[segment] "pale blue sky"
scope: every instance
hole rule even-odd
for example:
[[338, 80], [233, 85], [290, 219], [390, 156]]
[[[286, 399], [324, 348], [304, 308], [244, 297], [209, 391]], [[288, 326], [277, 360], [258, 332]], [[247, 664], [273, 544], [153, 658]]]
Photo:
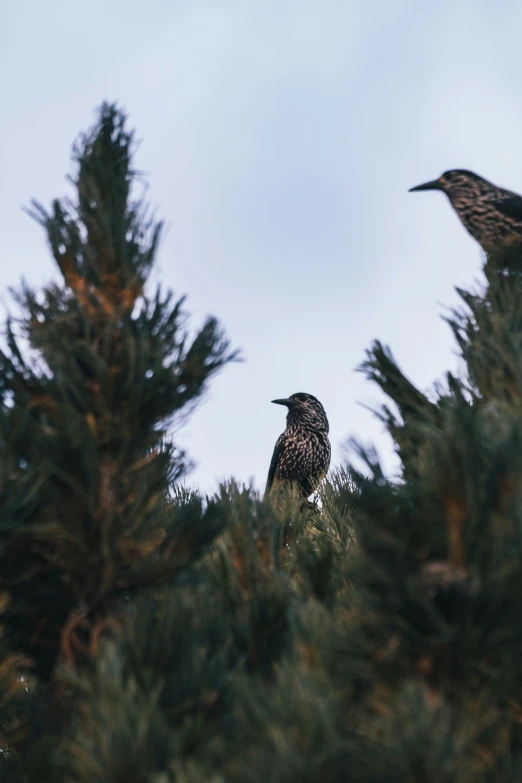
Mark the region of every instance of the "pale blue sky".
[[269, 400], [303, 390], [319, 396], [329, 414], [335, 464], [341, 462], [342, 444], [350, 434], [376, 444], [385, 456], [391, 450], [379, 423], [357, 403], [378, 400], [377, 391], [354, 371], [373, 337], [390, 344], [402, 368], [423, 389], [456, 363], [450, 332], [440, 319], [443, 305], [455, 303], [454, 285], [468, 284], [479, 274], [481, 255], [440, 194], [407, 194], [408, 188], [453, 167], [469, 168], [504, 186], [522, 192], [522, 52], [522, 5], [519, 1], [445, 0], [435, 3], [401, 0], [161, 0], [93, 0], [88, 4], [62, 0], [7, 0], [1, 10], [0, 93], [2, 104], [0, 227], [2, 239], [1, 292], [24, 276], [38, 284], [55, 272], [40, 230], [20, 209], [34, 196], [45, 203], [64, 192], [71, 143], [94, 119], [93, 110], [105, 99], [120, 101], [143, 140], [137, 164], [149, 174], [151, 200], [170, 227], [161, 248], [158, 279], [188, 297], [188, 306], [199, 322], [208, 312], [219, 316], [247, 362], [226, 368], [179, 439], [198, 465], [188, 481], [212, 492], [221, 478], [231, 476], [263, 486], [275, 439], [284, 426], [284, 411]]

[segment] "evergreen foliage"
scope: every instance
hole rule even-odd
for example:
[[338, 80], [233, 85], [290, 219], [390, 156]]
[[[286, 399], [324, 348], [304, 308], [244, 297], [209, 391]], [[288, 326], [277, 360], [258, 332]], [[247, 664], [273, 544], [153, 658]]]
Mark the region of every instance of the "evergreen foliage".
[[451, 374], [427, 396], [405, 378], [388, 348], [376, 341], [361, 368], [390, 399], [378, 413], [394, 440], [402, 469], [394, 481], [385, 478], [376, 454], [358, 449], [367, 466], [363, 475], [350, 465], [333, 473], [320, 490], [320, 502], [307, 504], [291, 490], [263, 500], [253, 489], [229, 483], [211, 498], [179, 488], [188, 460], [167, 437], [167, 426], [192, 410], [214, 374], [235, 357], [216, 319], [209, 319], [191, 341], [187, 335], [182, 300], [146, 288], [161, 230], [134, 193], [138, 178], [132, 167], [133, 138], [119, 109], [104, 104], [95, 127], [75, 147], [74, 201], [55, 202], [49, 212], [35, 205], [63, 279], [38, 293], [25, 284], [17, 296], [21, 316], [7, 320], [5, 347], [0, 356], [0, 602], [2, 633], [0, 652], [0, 735], [2, 780], [84, 783], [282, 783], [519, 781], [522, 777], [522, 622], [522, 362], [521, 281], [512, 257], [507, 270], [502, 255], [486, 260], [484, 285], [473, 291], [459, 291], [463, 306], [447, 317], [463, 360], [462, 378]]

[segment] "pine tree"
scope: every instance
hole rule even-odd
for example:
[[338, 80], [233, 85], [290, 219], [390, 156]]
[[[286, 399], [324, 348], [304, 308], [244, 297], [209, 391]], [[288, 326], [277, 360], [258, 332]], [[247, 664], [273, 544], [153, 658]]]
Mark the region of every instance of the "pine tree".
[[520, 780], [521, 774], [519, 649], [522, 642], [520, 591], [522, 580], [520, 411], [522, 340], [520, 309], [522, 282], [519, 272], [507, 273], [502, 252], [486, 262], [483, 290], [458, 291], [464, 304], [447, 319], [457, 341], [466, 371], [460, 379], [448, 373], [445, 388], [439, 385], [431, 399], [414, 391], [389, 354], [377, 343], [368, 355], [363, 369], [386, 390], [395, 382], [393, 397], [399, 417], [387, 407], [381, 414], [395, 436], [403, 473], [396, 485], [379, 485], [379, 466], [373, 466], [374, 480], [363, 482], [356, 521], [359, 575], [354, 584], [354, 599], [362, 620], [349, 624], [355, 641], [372, 643], [372, 653], [365, 662], [369, 723], [362, 734], [375, 751], [369, 774], [389, 780], [477, 781]]
[[[185, 584], [194, 578], [194, 566], [219, 530], [200, 514], [200, 501], [171, 489], [189, 466], [185, 455], [168, 437], [168, 427], [192, 411], [214, 375], [235, 356], [216, 319], [211, 318], [189, 339], [183, 300], [146, 285], [157, 253], [162, 226], [150, 216], [140, 189], [140, 177], [133, 167], [134, 136], [126, 127], [126, 117], [115, 105], [102, 105], [96, 125], [74, 147], [73, 197], [54, 202], [49, 212], [36, 202], [30, 211], [43, 227], [62, 279], [37, 293], [26, 282], [16, 296], [18, 315], [7, 319], [4, 350], [0, 353], [0, 577], [5, 598], [2, 617], [3, 638], [16, 654], [30, 660], [39, 700], [49, 702], [40, 714], [40, 731], [51, 731], [61, 699], [55, 674], [60, 664], [73, 670], [95, 657], [100, 638], [111, 624], [120, 623], [139, 593], [162, 584]], [[12, 746], [7, 735], [1, 744]]]

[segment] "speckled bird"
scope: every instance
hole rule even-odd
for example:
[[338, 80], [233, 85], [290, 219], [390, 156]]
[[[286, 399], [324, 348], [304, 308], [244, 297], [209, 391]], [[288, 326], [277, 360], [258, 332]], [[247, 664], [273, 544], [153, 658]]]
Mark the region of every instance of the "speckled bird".
[[432, 190], [440, 190], [448, 196], [450, 202], [464, 226], [471, 235], [481, 246], [486, 254], [503, 246], [522, 245], [522, 197], [515, 193], [499, 187], [470, 171], [457, 169], [446, 171], [437, 179], [411, 188], [409, 192]]
[[329, 424], [324, 408], [317, 398], [308, 393], [296, 393], [287, 398], [272, 400], [274, 404], [286, 406], [288, 410], [286, 428], [276, 442], [270, 466], [266, 488], [266, 493], [276, 484], [287, 482], [294, 483], [305, 497], [310, 497], [316, 485], [327, 474], [331, 457], [331, 447], [328, 436]]

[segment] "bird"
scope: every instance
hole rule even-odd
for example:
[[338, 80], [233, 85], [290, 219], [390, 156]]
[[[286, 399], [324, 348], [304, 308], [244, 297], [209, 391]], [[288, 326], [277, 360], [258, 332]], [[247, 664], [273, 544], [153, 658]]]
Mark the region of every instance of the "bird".
[[271, 400], [275, 404], [286, 406], [288, 410], [285, 429], [276, 442], [270, 465], [266, 487], [265, 496], [275, 484], [287, 483], [295, 485], [304, 498], [308, 498], [314, 491], [318, 482], [325, 476], [330, 466], [331, 454], [331, 447], [329, 439], [329, 423], [323, 405], [314, 395], [306, 393], [294, 393], [287, 398]]
[[462, 223], [471, 236], [477, 241], [487, 255], [504, 247], [522, 246], [522, 197], [516, 193], [497, 186], [480, 176], [468, 170], [462, 169], [447, 170], [437, 179], [411, 188], [408, 192], [439, 190], [445, 193]]

